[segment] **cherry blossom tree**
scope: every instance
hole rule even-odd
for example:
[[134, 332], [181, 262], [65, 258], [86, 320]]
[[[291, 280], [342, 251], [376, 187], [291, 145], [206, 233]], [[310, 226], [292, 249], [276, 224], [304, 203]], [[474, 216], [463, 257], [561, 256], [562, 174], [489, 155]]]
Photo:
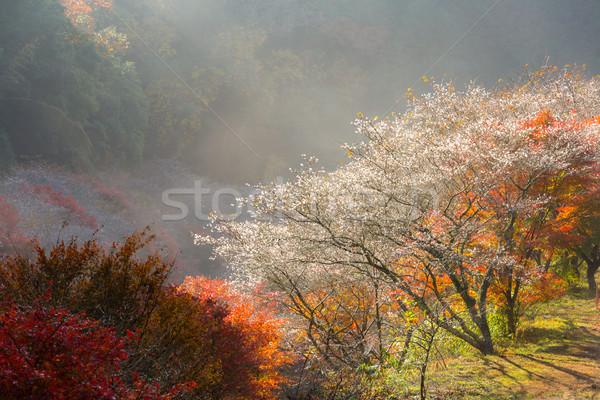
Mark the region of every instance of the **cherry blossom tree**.
[[541, 250], [541, 234], [552, 218], [558, 196], [580, 178], [594, 172], [599, 155], [600, 113], [598, 80], [582, 78], [574, 68], [562, 70], [545, 66], [541, 71], [526, 71], [523, 77], [512, 85], [489, 91], [472, 84], [460, 93], [451, 82], [432, 85], [432, 93], [413, 98], [405, 115], [382, 119], [359, 117], [354, 124], [365, 141], [345, 147], [352, 160], [334, 171], [316, 170], [311, 160], [298, 172], [296, 180], [283, 185], [264, 185], [258, 195], [249, 198], [256, 218], [245, 222], [215, 220], [215, 230], [224, 235], [211, 241], [216, 245], [216, 254], [225, 258], [241, 278], [264, 283], [288, 297], [326, 276], [353, 276], [381, 282], [392, 288], [397, 302], [416, 307], [441, 328], [463, 340], [484, 354], [492, 354], [494, 350], [488, 315], [499, 304], [489, 301], [491, 285], [501, 286], [505, 302], [517, 301], [521, 287], [539, 276], [539, 265], [532, 262], [533, 254]]

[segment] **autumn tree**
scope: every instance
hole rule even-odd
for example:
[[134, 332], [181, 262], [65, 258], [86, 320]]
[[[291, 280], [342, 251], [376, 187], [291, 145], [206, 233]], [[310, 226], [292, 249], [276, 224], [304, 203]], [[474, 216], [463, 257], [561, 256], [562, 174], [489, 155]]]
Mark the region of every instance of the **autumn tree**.
[[[226, 258], [240, 275], [274, 286], [288, 275], [301, 276], [326, 265], [333, 272], [366, 274], [370, 269], [402, 294], [398, 297], [414, 304], [437, 325], [485, 354], [495, 352], [488, 316], [496, 306], [489, 298], [490, 286], [505, 280], [508, 293], [518, 299], [520, 286], [535, 278], [536, 263], [529, 262], [539, 227], [548, 223], [547, 215], [555, 205], [554, 190], [570, 180], [590, 173], [598, 155], [598, 123], [580, 124], [578, 129], [572, 129], [573, 124], [590, 119], [599, 112], [598, 81], [586, 79], [568, 70], [561, 71], [548, 68], [534, 73], [534, 79], [491, 92], [472, 84], [461, 94], [451, 84], [434, 84], [432, 93], [415, 98], [406, 114], [385, 120], [358, 118], [355, 125], [366, 141], [346, 147], [352, 161], [330, 173], [307, 166], [291, 183], [262, 187], [262, 192], [249, 201], [255, 206], [256, 220], [247, 222], [218, 221], [216, 230], [226, 235], [216, 241], [218, 254]], [[540, 114], [551, 115], [552, 123], [540, 126], [526, 123]], [[445, 311], [439, 315], [434, 313], [437, 308]]]
[[[529, 295], [531, 287], [526, 287], [530, 283], [540, 288], [545, 287], [548, 293], [540, 293], [541, 297], [551, 298], [553, 289], [537, 283], [553, 280], [558, 285], [554, 291], [555, 296], [563, 293], [560, 289], [560, 282], [548, 270], [557, 249], [551, 238], [556, 236], [554, 229], [556, 212], [567, 199], [570, 193], [577, 191], [596, 174], [595, 160], [589, 157], [587, 148], [572, 159], [569, 173], [560, 169], [542, 171], [533, 169], [530, 177], [525, 181], [508, 182], [492, 192], [490, 207], [494, 209], [499, 202], [509, 199], [515, 204], [522, 199], [529, 198], [533, 206], [529, 212], [524, 213], [519, 210], [510, 210], [510, 225], [498, 236], [515, 261], [514, 265], [508, 265], [499, 271], [491, 289], [494, 297], [499, 294], [502, 299], [496, 298], [494, 302], [499, 306], [499, 310], [505, 320], [507, 333], [515, 335], [521, 307], [532, 303], [537, 296]], [[597, 128], [597, 124], [584, 118], [580, 119], [574, 118], [557, 119], [552, 111], [546, 109], [521, 122], [521, 127], [529, 131], [529, 144], [534, 151], [570, 131], [578, 131], [585, 127]], [[544, 80], [547, 71], [534, 73]]]
[[233, 395], [242, 398], [275, 399], [275, 391], [284, 381], [280, 368], [290, 361], [288, 353], [281, 348], [284, 332], [282, 328], [284, 322], [268, 304], [258, 301], [247, 295], [242, 294], [226, 281], [201, 277], [193, 278], [189, 277], [176, 289], [181, 296], [190, 296], [197, 307], [193, 319], [204, 324], [208, 323], [209, 330], [203, 334], [205, 339], [193, 338], [199, 346], [214, 359], [218, 360], [219, 375], [212, 389], [212, 398], [226, 398]]
[[174, 264], [163, 260], [159, 252], [143, 256], [143, 251], [154, 237], [146, 231], [128, 236], [123, 242], [115, 242], [106, 250], [95, 238], [79, 245], [74, 237], [70, 242], [60, 242], [49, 251], [37, 245], [33, 256], [17, 254], [5, 259], [0, 266], [0, 271], [4, 284], [1, 294], [2, 298], [15, 300], [18, 304], [33, 304], [40, 297], [50, 293], [47, 300], [49, 305], [67, 308], [75, 313], [84, 312], [89, 316], [117, 329], [118, 333], [123, 334], [128, 330], [134, 331], [144, 326], [163, 294], [163, 289]]
[[283, 332], [281, 328], [282, 322], [272, 311], [248, 297], [242, 295], [225, 281], [188, 277], [182, 286], [167, 288], [164, 297], [153, 313], [137, 347], [134, 364], [167, 387], [184, 382], [193, 382], [195, 386], [189, 397], [218, 399], [235, 398], [272, 399], [283, 380], [279, 370], [290, 360], [288, 354], [280, 348]]
[[[192, 398], [232, 398], [271, 399], [283, 380], [280, 370], [290, 359], [280, 346], [283, 338], [282, 321], [272, 308], [241, 293], [225, 281], [202, 278], [189, 278], [178, 288], [167, 283], [174, 264], [163, 258], [160, 249], [151, 249], [152, 236], [147, 230], [132, 235], [106, 248], [94, 239], [80, 244], [75, 240], [57, 243], [50, 251], [36, 245], [32, 256], [17, 254], [4, 258], [0, 263], [0, 302], [9, 303], [14, 310], [45, 310], [60, 310], [55, 322], [52, 314], [39, 320], [52, 332], [52, 322], [60, 325], [61, 319], [79, 321], [78, 316], [84, 316], [90, 329], [81, 328], [82, 335], [94, 331], [95, 327], [109, 330], [126, 355], [115, 360], [118, 370], [115, 376], [126, 388], [135, 389], [146, 382], [152, 382], [147, 393], [167, 394], [194, 388], [188, 395]], [[62, 350], [48, 350], [48, 357], [62, 357]], [[117, 338], [129, 336], [133, 339], [125, 342]]]
[[[552, 220], [547, 232], [549, 245], [558, 258], [564, 258], [564, 253], [575, 256], [585, 262], [586, 268], [586, 276], [589, 296], [594, 297], [596, 293], [596, 273], [600, 267], [600, 232], [598, 228], [600, 221], [600, 200], [598, 188], [598, 166], [596, 165], [595, 170], [584, 179], [571, 186], [558, 203]], [[599, 122], [594, 120], [585, 122], [592, 125]]]

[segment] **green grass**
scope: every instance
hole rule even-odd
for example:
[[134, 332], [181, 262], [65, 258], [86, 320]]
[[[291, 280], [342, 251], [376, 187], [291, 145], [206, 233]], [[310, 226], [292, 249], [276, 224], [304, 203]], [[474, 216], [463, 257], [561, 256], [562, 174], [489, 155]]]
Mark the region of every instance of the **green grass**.
[[[448, 400], [461, 399], [504, 400], [525, 399], [558, 400], [600, 399], [600, 313], [596, 310], [594, 301], [587, 298], [580, 290], [559, 299], [540, 304], [527, 311], [522, 318], [516, 339], [503, 341], [498, 348], [497, 355], [485, 357], [465, 347], [450, 346], [440, 349], [427, 372], [428, 400]], [[418, 398], [415, 377], [406, 376], [396, 382], [398, 386], [408, 387], [399, 398]]]

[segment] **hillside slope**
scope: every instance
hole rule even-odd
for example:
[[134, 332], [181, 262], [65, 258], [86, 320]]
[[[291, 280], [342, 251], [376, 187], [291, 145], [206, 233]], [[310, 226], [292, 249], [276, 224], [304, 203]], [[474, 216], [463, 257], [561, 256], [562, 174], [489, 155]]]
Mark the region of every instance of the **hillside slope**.
[[600, 397], [600, 313], [595, 307], [595, 302], [578, 294], [570, 294], [561, 299], [542, 304], [531, 310], [524, 316], [517, 340], [506, 344], [496, 356], [484, 357], [473, 355], [441, 359], [433, 366], [428, 374], [429, 399], [487, 399], [491, 400], [526, 399], [563, 400], [596, 399]]

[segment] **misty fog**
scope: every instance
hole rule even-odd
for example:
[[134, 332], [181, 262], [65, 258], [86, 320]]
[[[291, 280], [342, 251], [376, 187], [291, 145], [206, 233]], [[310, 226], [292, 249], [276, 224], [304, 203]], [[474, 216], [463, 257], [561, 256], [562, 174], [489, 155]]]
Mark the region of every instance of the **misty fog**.
[[[341, 144], [360, 140], [351, 124], [358, 114], [381, 118], [405, 111], [406, 93], [427, 93], [432, 81], [455, 81], [458, 89], [472, 81], [489, 88], [516, 77], [526, 65], [581, 65], [589, 76], [600, 74], [600, 3], [595, 0], [443, 0], [113, 0], [112, 6], [89, 0], [90, 10], [69, 9], [70, 1], [2, 0], [0, 4], [0, 167], [4, 171], [0, 189], [1, 203], [19, 212], [20, 223], [8, 226], [5, 218], [2, 230], [17, 230], [27, 237], [42, 236], [50, 244], [58, 237], [97, 235], [109, 241], [150, 224], [163, 233], [163, 245], [176, 253], [184, 265], [179, 276], [189, 273], [225, 274], [219, 265], [208, 259], [210, 249], [194, 247], [189, 232], [205, 230], [206, 222], [196, 217], [194, 196], [178, 193], [169, 198], [185, 204], [189, 212], [178, 221], [163, 217], [180, 211], [164, 202], [163, 192], [173, 189], [191, 190], [197, 182], [204, 182], [210, 193], [203, 199], [205, 208], [214, 208], [213, 193], [227, 187], [243, 195], [251, 190], [244, 185], [287, 178], [305, 154], [318, 157], [323, 168], [331, 169], [346, 159]], [[95, 216], [98, 224], [85, 223], [67, 214]], [[87, 210], [64, 205], [70, 196]], [[233, 195], [225, 195], [216, 202], [235, 203]], [[223, 205], [223, 213], [235, 213], [235, 207]]]
[[[369, 117], [404, 111], [404, 95], [409, 87], [420, 94], [429, 90], [422, 77], [456, 81], [459, 87], [473, 80], [491, 89], [501, 78], [508, 80], [526, 64], [539, 67], [547, 60], [551, 65], [586, 64], [590, 75], [599, 73], [598, 18], [599, 6], [593, 1], [304, 1], [180, 1], [171, 9], [172, 17], [178, 21], [173, 44], [178, 56], [164, 59], [175, 69], [193, 78], [193, 71], [200, 71], [200, 79], [212, 80], [217, 99], [207, 101], [238, 135], [232, 133], [216, 116], [204, 110], [201, 138], [190, 147], [189, 164], [194, 172], [228, 182], [244, 182], [286, 173], [288, 168], [296, 166], [302, 153], [318, 156], [326, 166], [332, 167], [344, 157], [338, 148], [342, 142], [358, 140], [350, 123], [359, 111]], [[139, 74], [173, 75], [154, 58], [148, 65], [138, 65]], [[223, 81], [216, 84], [215, 73]]]

